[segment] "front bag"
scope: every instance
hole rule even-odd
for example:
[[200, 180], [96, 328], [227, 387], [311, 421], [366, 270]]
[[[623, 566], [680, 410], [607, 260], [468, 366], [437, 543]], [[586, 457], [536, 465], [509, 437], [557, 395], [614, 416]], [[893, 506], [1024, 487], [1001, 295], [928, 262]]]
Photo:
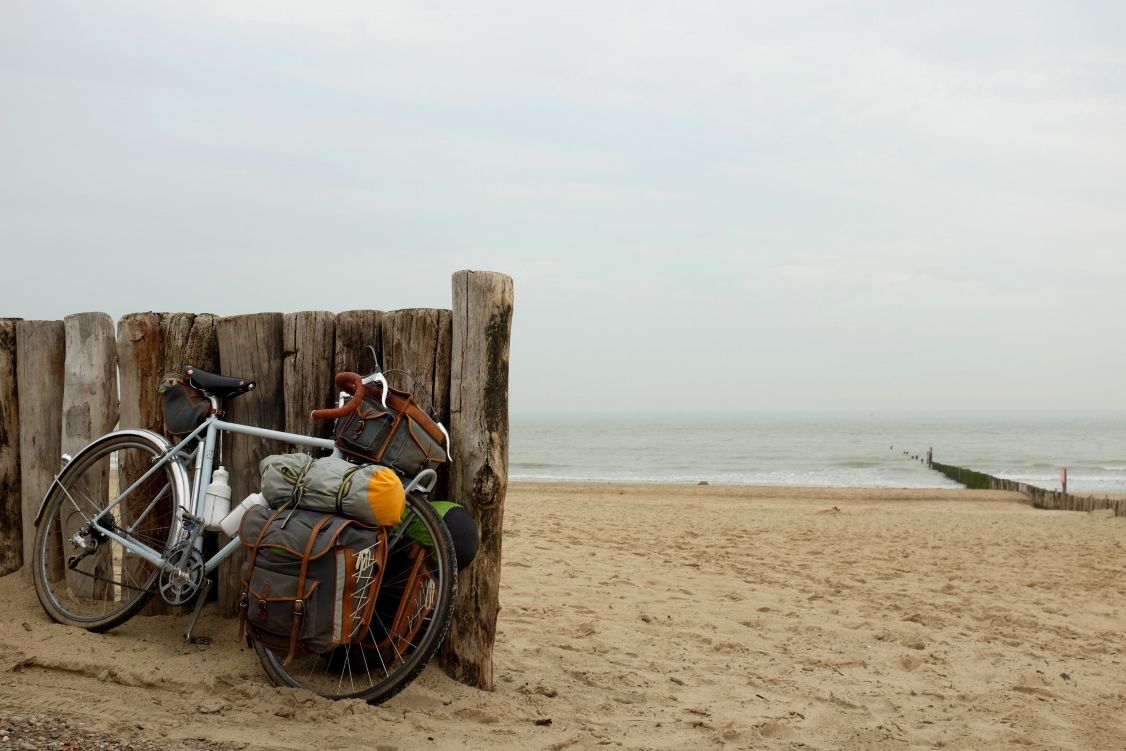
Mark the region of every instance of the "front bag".
[[432, 468], [446, 461], [445, 436], [438, 424], [420, 408], [409, 393], [388, 388], [385, 408], [377, 393], [367, 394], [357, 410], [337, 421], [335, 443], [342, 453], [363, 461], [388, 466], [408, 477], [412, 477], [423, 469]]

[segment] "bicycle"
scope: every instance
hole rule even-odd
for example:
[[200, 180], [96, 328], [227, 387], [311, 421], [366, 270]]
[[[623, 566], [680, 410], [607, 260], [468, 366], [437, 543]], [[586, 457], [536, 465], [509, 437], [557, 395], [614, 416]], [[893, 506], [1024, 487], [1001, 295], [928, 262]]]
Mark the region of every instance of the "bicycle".
[[[223, 402], [255, 389], [254, 381], [189, 369], [190, 381], [211, 403], [210, 415], [176, 445], [157, 432], [123, 428], [96, 439], [72, 457], [63, 456], [64, 465], [51, 484], [35, 516], [36, 531], [32, 564], [36, 592], [45, 611], [57, 622], [99, 632], [114, 628], [137, 614], [157, 594], [172, 606], [197, 601], [184, 634], [184, 640], [207, 643], [192, 633], [211, 585], [209, 575], [241, 545], [238, 535], [210, 557], [204, 558], [204, 517], [206, 489], [212, 478], [219, 436], [227, 432], [329, 450], [340, 456], [332, 441], [221, 420]], [[406, 555], [413, 562], [396, 577], [385, 576], [369, 631], [358, 644], [317, 655], [303, 655], [284, 665], [285, 657], [256, 642], [254, 647], [268, 677], [275, 685], [306, 688], [331, 699], [354, 698], [377, 704], [394, 696], [418, 675], [440, 647], [452, 618], [458, 570], [450, 533], [427, 499], [438, 478], [433, 469], [424, 469], [412, 478], [403, 478], [407, 497], [404, 519], [388, 531], [389, 560]], [[316, 419], [338, 419], [360, 406], [368, 383], [383, 377], [377, 371], [364, 379], [355, 373], [339, 374], [353, 397], [344, 405], [312, 413]], [[390, 618], [407, 618], [406, 635]], [[418, 524], [430, 545], [419, 546]], [[427, 576], [418, 578], [418, 566], [424, 566]]]

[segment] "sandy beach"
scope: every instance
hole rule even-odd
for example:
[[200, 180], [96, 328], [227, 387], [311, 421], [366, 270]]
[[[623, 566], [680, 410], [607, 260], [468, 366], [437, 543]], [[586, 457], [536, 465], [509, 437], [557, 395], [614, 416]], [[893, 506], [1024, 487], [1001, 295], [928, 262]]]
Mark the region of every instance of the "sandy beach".
[[734, 748], [883, 749], [935, 748], [1120, 749], [1126, 746], [1126, 670], [1123, 641], [1126, 587], [1122, 574], [1126, 520], [1097, 513], [1034, 511], [1015, 494], [958, 490], [892, 490], [684, 486], [515, 484], [507, 500], [495, 693], [456, 685], [432, 665], [417, 682], [383, 707], [323, 700], [303, 692], [272, 688], [251, 652], [236, 640], [237, 625], [206, 613], [200, 631], [216, 639], [210, 648], [182, 644], [183, 618], [137, 618], [109, 634], [94, 634], [50, 623], [19, 573], [0, 579], [0, 727], [13, 716], [63, 717], [71, 726], [130, 742], [156, 741], [170, 747], [272, 749], [637, 749]]

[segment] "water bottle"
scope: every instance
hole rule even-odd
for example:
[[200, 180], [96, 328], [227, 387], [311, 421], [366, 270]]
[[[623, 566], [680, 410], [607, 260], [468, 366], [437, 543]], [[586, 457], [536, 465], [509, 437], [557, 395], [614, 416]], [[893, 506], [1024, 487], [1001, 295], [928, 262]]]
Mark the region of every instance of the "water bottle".
[[220, 523], [220, 527], [225, 534], [232, 537], [238, 533], [242, 519], [248, 510], [255, 505], [264, 506], [268, 505], [264, 497], [261, 493], [253, 493], [249, 495], [226, 516]]
[[211, 531], [219, 530], [221, 521], [230, 513], [230, 506], [231, 490], [228, 480], [229, 474], [222, 465], [213, 474], [212, 481], [206, 488], [203, 519], [205, 528]]

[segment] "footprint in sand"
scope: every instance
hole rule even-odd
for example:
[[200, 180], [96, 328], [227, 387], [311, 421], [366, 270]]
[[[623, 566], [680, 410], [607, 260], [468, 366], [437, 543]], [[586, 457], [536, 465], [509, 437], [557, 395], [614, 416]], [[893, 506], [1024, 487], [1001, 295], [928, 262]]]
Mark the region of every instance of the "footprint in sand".
[[755, 738], [753, 729], [749, 730], [745, 728], [737, 726], [733, 723], [729, 723], [717, 731], [714, 738], [717, 744], [721, 745], [726, 744], [738, 744], [742, 747], [750, 747]]
[[498, 724], [500, 720], [498, 716], [483, 711], [475, 708], [462, 708], [453, 713], [461, 719], [468, 720], [484, 724]]
[[923, 665], [923, 660], [917, 656], [911, 655], [907, 655], [900, 657], [897, 661], [899, 666], [905, 671], [912, 672], [916, 670]]
[[785, 739], [793, 736], [793, 729], [784, 723], [777, 721], [769, 721], [758, 727], [758, 732], [763, 738], [774, 739]]

